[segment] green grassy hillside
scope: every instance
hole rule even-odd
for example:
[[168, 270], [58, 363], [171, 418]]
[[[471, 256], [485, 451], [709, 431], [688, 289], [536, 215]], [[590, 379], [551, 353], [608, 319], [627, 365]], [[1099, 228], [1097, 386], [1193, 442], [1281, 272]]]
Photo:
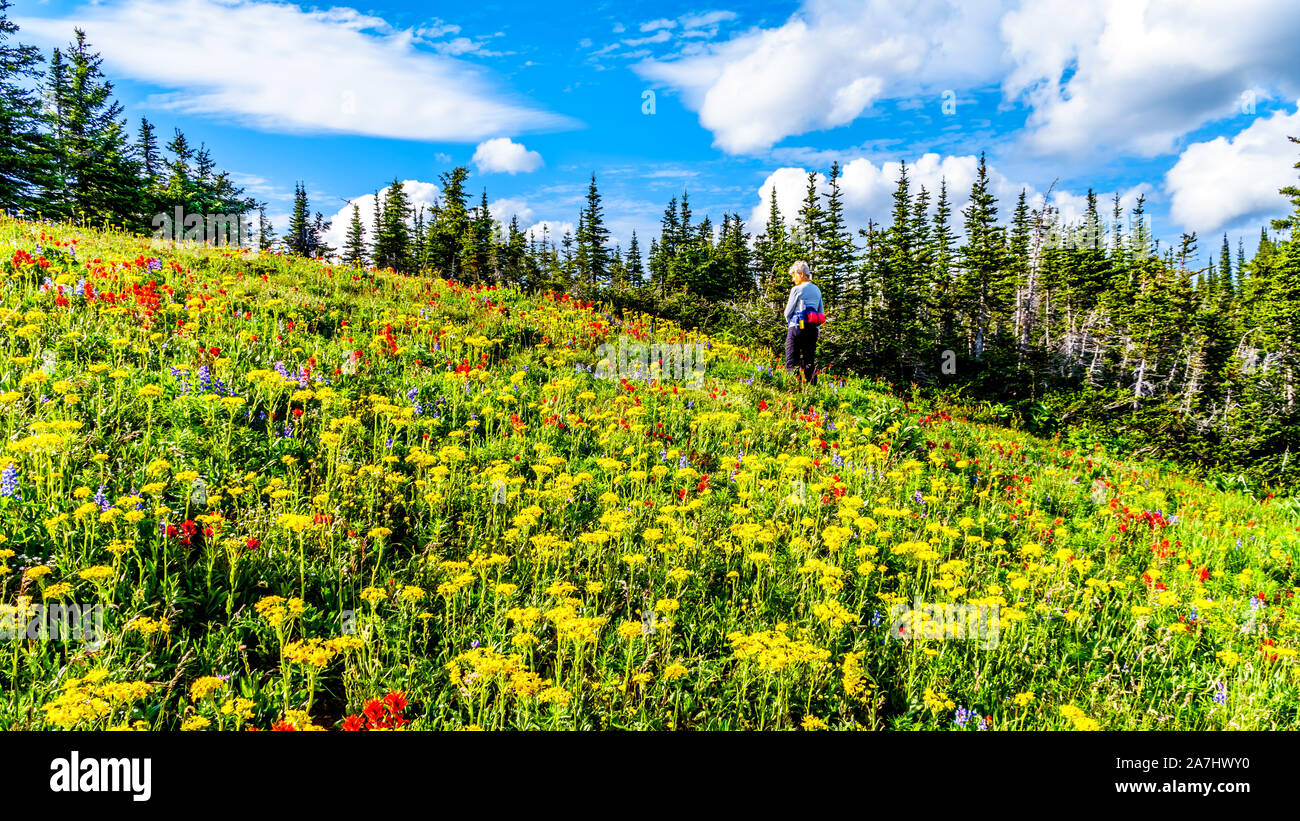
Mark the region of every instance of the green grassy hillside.
[[[0, 647], [0, 726], [29, 729], [581, 728], [690, 729], [1259, 729], [1297, 726], [1297, 505], [1222, 492], [1117, 453], [1085, 452], [907, 404], [879, 385], [851, 379], [799, 393], [769, 355], [691, 336], [648, 316], [618, 318], [571, 300], [220, 249], [173, 250], [136, 238], [0, 219], [0, 422], [6, 436], [0, 478], [0, 601], [9, 631]], [[702, 381], [610, 374], [601, 344], [701, 343]], [[101, 606], [102, 636], [29, 638], [27, 627], [59, 605]]]

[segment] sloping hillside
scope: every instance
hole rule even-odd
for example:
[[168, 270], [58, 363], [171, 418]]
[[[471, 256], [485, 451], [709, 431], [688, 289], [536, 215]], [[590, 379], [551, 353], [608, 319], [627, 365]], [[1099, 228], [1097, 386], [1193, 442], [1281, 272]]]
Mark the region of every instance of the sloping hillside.
[[[572, 300], [218, 249], [172, 250], [141, 239], [0, 219], [0, 318], [8, 341], [0, 355], [0, 420], [5, 432], [0, 498], [2, 604], [9, 629], [0, 670], [0, 725], [19, 728], [652, 728], [1253, 729], [1297, 726], [1297, 506], [1225, 493], [1112, 453], [1082, 452], [906, 404], [880, 385], [850, 379], [799, 394], [771, 356], [684, 334], [650, 317], [617, 318]], [[52, 620], [58, 605], [76, 605], [88, 628], [70, 641], [26, 638], [31, 622]], [[637, 345], [667, 345], [690, 361], [656, 382], [637, 372]]]

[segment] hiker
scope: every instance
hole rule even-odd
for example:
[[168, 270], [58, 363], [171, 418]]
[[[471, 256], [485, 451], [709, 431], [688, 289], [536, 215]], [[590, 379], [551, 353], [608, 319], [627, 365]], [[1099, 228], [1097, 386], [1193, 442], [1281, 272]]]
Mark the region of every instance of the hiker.
[[788, 372], [799, 368], [801, 380], [816, 385], [815, 355], [820, 323], [824, 322], [822, 295], [819, 288], [811, 282], [811, 272], [807, 262], [801, 260], [793, 263], [789, 270], [793, 284], [784, 312], [787, 323], [787, 332], [785, 365]]

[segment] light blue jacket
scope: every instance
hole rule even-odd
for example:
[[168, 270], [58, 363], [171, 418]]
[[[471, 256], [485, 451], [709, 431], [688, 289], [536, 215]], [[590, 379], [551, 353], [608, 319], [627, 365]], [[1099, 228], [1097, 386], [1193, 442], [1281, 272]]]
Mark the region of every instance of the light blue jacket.
[[798, 326], [799, 320], [804, 310], [811, 309], [819, 313], [824, 312], [821, 290], [811, 282], [805, 282], [792, 287], [785, 309], [784, 316], [790, 329]]

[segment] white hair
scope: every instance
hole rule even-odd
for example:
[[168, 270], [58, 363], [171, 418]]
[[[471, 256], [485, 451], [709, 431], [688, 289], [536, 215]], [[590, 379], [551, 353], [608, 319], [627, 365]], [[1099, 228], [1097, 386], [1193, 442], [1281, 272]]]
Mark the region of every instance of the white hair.
[[811, 273], [810, 268], [807, 262], [801, 260], [793, 263], [789, 269], [789, 274], [797, 274], [806, 279], [811, 279]]

